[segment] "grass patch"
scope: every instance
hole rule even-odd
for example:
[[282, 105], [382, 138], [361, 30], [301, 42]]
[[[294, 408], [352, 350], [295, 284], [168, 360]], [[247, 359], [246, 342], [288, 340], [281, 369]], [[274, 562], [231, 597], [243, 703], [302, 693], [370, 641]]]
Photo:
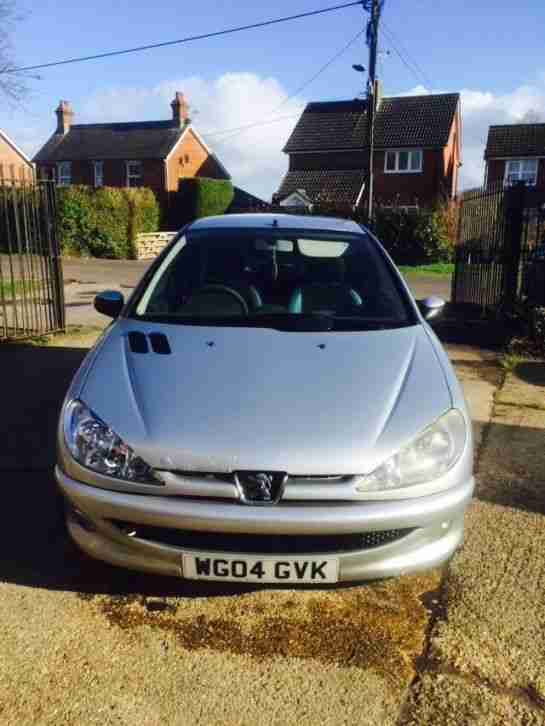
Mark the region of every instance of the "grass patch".
[[408, 266], [398, 266], [398, 269], [405, 275], [431, 276], [435, 277], [439, 276], [444, 277], [451, 276], [454, 271], [454, 263], [433, 263], [428, 265]]

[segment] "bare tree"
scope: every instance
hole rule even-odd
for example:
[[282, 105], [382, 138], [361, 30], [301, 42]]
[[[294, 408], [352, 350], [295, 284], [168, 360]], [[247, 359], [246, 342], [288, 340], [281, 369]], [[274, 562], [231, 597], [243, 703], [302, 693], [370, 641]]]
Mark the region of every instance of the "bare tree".
[[16, 67], [13, 56], [13, 46], [11, 40], [11, 35], [17, 23], [22, 18], [17, 12], [14, 0], [0, 0], [0, 94], [13, 103], [18, 103], [28, 94], [27, 75], [15, 71]]

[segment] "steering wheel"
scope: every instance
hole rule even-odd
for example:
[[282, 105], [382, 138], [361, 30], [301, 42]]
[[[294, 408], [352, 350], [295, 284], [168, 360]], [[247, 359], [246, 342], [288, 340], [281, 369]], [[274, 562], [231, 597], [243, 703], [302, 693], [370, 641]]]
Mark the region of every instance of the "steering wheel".
[[195, 298], [203, 294], [212, 293], [222, 293], [234, 298], [241, 307], [243, 315], [249, 315], [249, 310], [248, 305], [242, 296], [235, 290], [225, 285], [213, 283], [214, 284], [206, 284], [194, 293], [184, 307], [191, 304]]

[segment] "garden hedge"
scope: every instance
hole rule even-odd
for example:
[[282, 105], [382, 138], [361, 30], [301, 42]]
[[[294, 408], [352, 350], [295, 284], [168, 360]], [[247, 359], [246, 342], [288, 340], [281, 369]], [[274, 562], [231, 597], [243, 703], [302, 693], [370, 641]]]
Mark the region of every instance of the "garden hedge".
[[139, 232], [154, 232], [158, 230], [160, 221], [160, 208], [153, 192], [146, 188], [123, 189], [110, 187], [95, 188], [82, 186], [59, 187], [58, 194], [58, 220], [61, 249], [64, 254], [120, 259], [135, 259], [134, 243]]
[[180, 180], [178, 196], [179, 202], [190, 221], [203, 217], [223, 214], [230, 205], [234, 197], [234, 189], [231, 181], [197, 177]]

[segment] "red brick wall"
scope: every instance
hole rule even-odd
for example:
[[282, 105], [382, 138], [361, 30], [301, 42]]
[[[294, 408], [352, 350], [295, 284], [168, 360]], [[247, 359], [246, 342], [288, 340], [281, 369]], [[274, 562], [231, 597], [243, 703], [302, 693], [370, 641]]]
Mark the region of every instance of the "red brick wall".
[[[158, 194], [168, 191], [177, 191], [179, 180], [186, 177], [203, 176], [222, 179], [226, 178], [225, 172], [190, 130], [167, 161], [168, 171], [168, 185], [165, 176], [165, 163], [159, 159], [148, 159], [142, 160], [142, 186], [149, 187]], [[126, 187], [126, 160], [103, 160], [103, 182], [105, 186], [120, 187]], [[72, 185], [94, 185], [94, 168], [93, 161], [72, 161]], [[39, 164], [38, 169], [40, 177], [46, 170], [51, 179], [51, 171], [56, 169], [56, 164]]]
[[207, 150], [199, 141], [190, 129], [182, 141], [168, 159], [168, 191], [177, 191], [180, 179], [191, 178], [196, 176], [223, 179], [227, 177], [214, 158], [210, 156]]
[[[385, 151], [374, 151], [374, 196], [377, 201], [386, 204], [412, 205], [431, 206], [443, 193], [453, 197], [457, 188], [458, 167], [457, 136], [453, 132], [447, 146], [442, 150], [423, 150], [423, 171], [419, 173], [385, 173]], [[360, 169], [367, 164], [367, 153], [363, 150], [359, 152], [339, 152], [294, 154], [290, 155], [290, 171], [332, 169], [336, 170], [347, 169]]]
[[[149, 159], [142, 161], [142, 186], [149, 187], [158, 193], [164, 189], [164, 164], [162, 160]], [[103, 160], [103, 186], [126, 187], [126, 160]], [[94, 186], [94, 166], [93, 161], [71, 161], [72, 184]], [[45, 171], [51, 179], [51, 171], [55, 170], [56, 176], [56, 164], [38, 164], [39, 178]]]
[[423, 168], [421, 173], [388, 173], [384, 172], [385, 160], [385, 151], [376, 152], [374, 156], [374, 197], [377, 203], [388, 204], [396, 203], [403, 206], [408, 205], [429, 206], [433, 204], [444, 190], [445, 180], [443, 164], [443, 154], [441, 150], [423, 150]]

